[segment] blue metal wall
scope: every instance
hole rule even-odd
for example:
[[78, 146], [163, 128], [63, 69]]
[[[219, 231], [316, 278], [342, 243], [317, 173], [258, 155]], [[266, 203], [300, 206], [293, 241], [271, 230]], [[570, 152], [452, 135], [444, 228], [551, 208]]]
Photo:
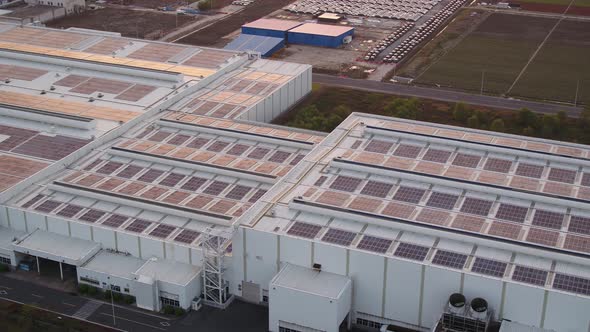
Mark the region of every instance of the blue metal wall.
[[308, 34], [293, 32], [288, 32], [287, 39], [289, 43], [294, 44], [299, 44], [316, 46], [334, 48], [340, 47], [343, 43], [344, 38], [348, 36], [352, 36], [354, 33], [354, 29], [336, 37]]
[[242, 33], [245, 34], [274, 37], [282, 38], [286, 38], [286, 31], [282, 31], [265, 29], [260, 28], [244, 27], [243, 25], [242, 29]]

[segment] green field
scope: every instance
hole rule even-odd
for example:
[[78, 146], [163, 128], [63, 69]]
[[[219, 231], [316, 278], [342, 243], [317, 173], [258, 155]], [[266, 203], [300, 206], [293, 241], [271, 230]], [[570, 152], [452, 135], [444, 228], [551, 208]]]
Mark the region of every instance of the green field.
[[560, 5], [564, 5], [566, 6], [570, 4], [571, 0], [519, 0], [519, 2], [524, 3], [528, 3], [545, 4]]
[[[484, 93], [500, 95], [506, 94], [510, 87], [535, 51], [557, 21], [555, 19], [503, 14], [492, 14], [481, 25], [414, 81], [419, 84], [440, 86], [479, 92], [482, 84], [482, 75]], [[563, 20], [514, 87], [510, 95], [527, 98], [574, 102], [577, 81], [580, 80], [578, 101], [590, 102], [590, 67], [588, 63], [590, 56], [590, 23], [586, 22]]]

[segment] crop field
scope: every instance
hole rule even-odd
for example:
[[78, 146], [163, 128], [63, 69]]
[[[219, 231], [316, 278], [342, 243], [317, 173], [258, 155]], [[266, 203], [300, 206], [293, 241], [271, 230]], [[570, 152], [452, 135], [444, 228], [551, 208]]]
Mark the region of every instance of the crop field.
[[522, 10], [533, 11], [545, 12], [560, 13], [564, 13], [567, 9], [567, 14], [576, 15], [590, 16], [590, 0], [520, 0], [516, 0], [511, 2], [520, 4]]
[[[506, 94], [535, 51], [543, 41], [557, 21], [553, 18], [546, 18], [505, 14], [492, 14], [458, 44], [416, 78], [415, 83], [479, 92], [483, 84], [484, 93], [501, 95]], [[512, 90], [511, 95], [533, 98], [573, 102], [577, 83], [579, 78], [579, 100], [588, 100], [590, 93], [589, 69], [586, 63], [590, 56], [589, 42], [590, 26], [587, 22], [564, 20], [559, 25], [531, 63]]]
[[74, 27], [117, 32], [121, 33], [124, 37], [144, 38], [150, 34], [159, 33], [164, 34], [175, 29], [177, 22], [179, 27], [188, 22], [194, 22], [198, 17], [183, 15], [178, 15], [154, 11], [137, 10], [114, 8], [103, 8], [105, 9], [92, 10], [86, 11], [80, 14], [67, 16], [49, 23], [47, 25], [54, 28], [65, 28]]
[[590, 46], [590, 22], [564, 21], [560, 23], [511, 92], [512, 95], [570, 102], [575, 99], [576, 87], [578, 87], [578, 100], [590, 104]]

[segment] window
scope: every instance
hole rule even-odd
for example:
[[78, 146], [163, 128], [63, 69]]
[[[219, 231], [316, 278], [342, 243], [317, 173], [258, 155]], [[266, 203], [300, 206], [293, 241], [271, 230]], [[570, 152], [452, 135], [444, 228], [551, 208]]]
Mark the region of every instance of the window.
[[93, 284], [96, 285], [100, 285], [100, 282], [97, 280], [92, 279], [87, 277], [80, 277], [80, 281], [87, 283]]
[[117, 292], [121, 292], [121, 290], [120, 286], [112, 285], [110, 285], [111, 290]]
[[11, 259], [6, 257], [0, 256], [0, 264], [12, 265], [11, 264]]
[[176, 307], [180, 307], [179, 301], [177, 300], [169, 299], [164, 297], [160, 297], [160, 300], [163, 306], [169, 306]]
[[263, 295], [262, 298], [262, 302], [267, 303], [269, 302], [268, 296], [267, 295]]
[[294, 329], [283, 327], [279, 327], [279, 332], [301, 332], [299, 331]]
[[124, 288], [124, 292], [129, 293], [130, 292], [129, 288]]

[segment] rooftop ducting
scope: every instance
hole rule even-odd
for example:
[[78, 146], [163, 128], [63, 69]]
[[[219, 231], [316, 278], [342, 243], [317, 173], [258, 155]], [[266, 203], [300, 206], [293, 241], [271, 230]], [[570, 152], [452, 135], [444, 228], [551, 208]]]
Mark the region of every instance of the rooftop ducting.
[[487, 315], [488, 309], [488, 304], [486, 300], [482, 298], [474, 298], [471, 302], [470, 304], [469, 313], [471, 317], [479, 319], [485, 319]]
[[466, 299], [464, 295], [459, 293], [454, 293], [450, 295], [449, 300], [448, 306], [450, 312], [456, 314], [460, 314], [464, 313], [465, 309]]

